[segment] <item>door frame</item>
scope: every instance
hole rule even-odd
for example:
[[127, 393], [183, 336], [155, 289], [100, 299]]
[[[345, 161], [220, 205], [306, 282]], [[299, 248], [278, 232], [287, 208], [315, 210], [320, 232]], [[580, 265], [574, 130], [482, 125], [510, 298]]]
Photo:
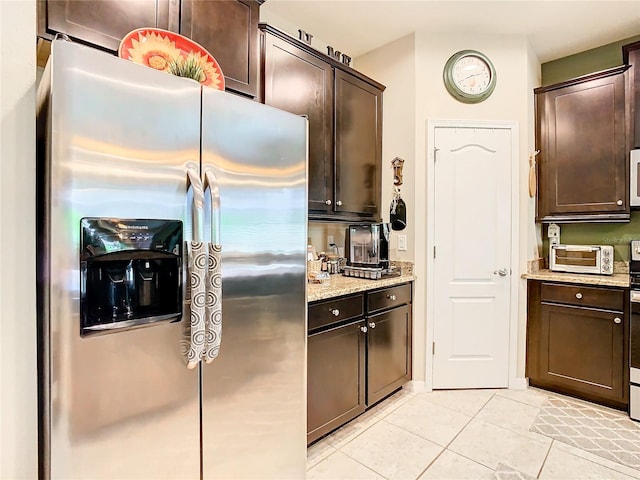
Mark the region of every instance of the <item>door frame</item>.
[[518, 219], [519, 205], [519, 183], [520, 168], [518, 160], [519, 156], [519, 123], [514, 121], [452, 120], [441, 119], [427, 120], [426, 211], [426, 317], [426, 351], [425, 386], [427, 391], [431, 391], [433, 387], [433, 363], [432, 345], [434, 341], [435, 301], [435, 287], [433, 250], [435, 245], [435, 174], [434, 151], [435, 129], [441, 127], [456, 128], [491, 128], [506, 129], [511, 131], [511, 204], [510, 209], [511, 215], [511, 272], [510, 279], [508, 383], [509, 388], [523, 389], [522, 380], [517, 378], [518, 348], [518, 303], [519, 281], [519, 223]]

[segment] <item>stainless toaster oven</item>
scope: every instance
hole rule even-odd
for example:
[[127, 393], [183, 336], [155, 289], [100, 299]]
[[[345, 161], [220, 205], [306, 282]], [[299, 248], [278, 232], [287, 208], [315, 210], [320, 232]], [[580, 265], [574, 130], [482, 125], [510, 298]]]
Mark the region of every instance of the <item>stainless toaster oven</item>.
[[604, 245], [559, 245], [550, 245], [549, 262], [549, 266], [552, 271], [579, 273], [604, 274], [609, 275], [613, 274], [614, 252], [612, 246]]

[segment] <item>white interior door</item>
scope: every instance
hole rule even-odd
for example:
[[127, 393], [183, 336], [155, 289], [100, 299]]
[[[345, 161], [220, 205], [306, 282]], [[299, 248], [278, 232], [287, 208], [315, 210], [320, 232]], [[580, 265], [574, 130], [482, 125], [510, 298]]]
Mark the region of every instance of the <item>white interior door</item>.
[[434, 333], [433, 388], [483, 388], [508, 386], [511, 264], [511, 168], [512, 129], [507, 128], [480, 128], [436, 127], [434, 134], [435, 156], [434, 223], [435, 227], [434, 290]]

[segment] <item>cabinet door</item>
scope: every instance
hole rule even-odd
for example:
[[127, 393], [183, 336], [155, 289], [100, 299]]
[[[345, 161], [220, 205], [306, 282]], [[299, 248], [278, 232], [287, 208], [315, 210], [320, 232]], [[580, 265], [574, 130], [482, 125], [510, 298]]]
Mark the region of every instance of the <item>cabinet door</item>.
[[333, 69], [329, 64], [270, 34], [265, 34], [264, 83], [264, 103], [298, 115], [306, 115], [309, 121], [308, 180], [308, 210], [327, 212], [333, 212]]
[[219, 0], [213, 1], [191, 0], [182, 0], [181, 8], [180, 33], [197, 42], [213, 55], [220, 65], [225, 77], [226, 89], [254, 97], [257, 93], [258, 39], [259, 2], [251, 0]]
[[39, 35], [48, 36], [58, 33], [62, 33], [81, 41], [113, 52], [117, 51], [121, 40], [127, 33], [136, 28], [147, 27], [168, 28], [169, 6], [169, 0], [48, 0], [39, 2], [38, 11]]
[[307, 443], [312, 442], [365, 411], [365, 335], [361, 330], [365, 321], [360, 321], [330, 330], [308, 336], [307, 383]]
[[625, 125], [625, 75], [621, 72], [598, 78], [569, 84], [559, 88], [536, 90], [536, 112], [538, 148], [541, 152], [538, 158], [539, 176], [538, 219], [542, 221], [587, 220], [589, 216], [615, 220], [629, 219], [627, 156]]
[[380, 314], [369, 316], [367, 320], [368, 329], [367, 336], [367, 405], [370, 406], [388, 395], [408, 381], [411, 376], [411, 330], [410, 307], [406, 305]]
[[632, 44], [623, 46], [623, 56], [625, 60], [631, 67], [629, 71], [628, 105], [629, 111], [629, 115], [631, 122], [630, 127], [630, 135], [631, 137], [629, 142], [630, 148], [640, 148], [640, 42], [636, 42]]
[[382, 126], [382, 92], [375, 87], [348, 73], [335, 69], [335, 212], [361, 214], [365, 216], [376, 217], [380, 215]]
[[625, 333], [628, 329], [627, 321], [623, 313], [569, 306], [553, 305], [543, 303], [540, 308], [540, 333], [538, 378], [531, 381], [542, 386], [555, 387], [559, 390], [618, 407], [626, 405], [628, 396], [628, 385], [625, 380], [628, 373], [628, 365], [625, 361], [625, 348], [627, 337]]

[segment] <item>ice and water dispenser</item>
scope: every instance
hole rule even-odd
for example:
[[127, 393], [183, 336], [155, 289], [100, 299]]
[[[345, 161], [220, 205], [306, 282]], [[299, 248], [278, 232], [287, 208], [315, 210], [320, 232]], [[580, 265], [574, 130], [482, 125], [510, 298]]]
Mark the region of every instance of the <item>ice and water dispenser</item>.
[[81, 319], [80, 332], [82, 336], [134, 328], [156, 322], [176, 320], [182, 316], [182, 250], [183, 228], [181, 221], [171, 220], [83, 218], [81, 222], [81, 241], [80, 256], [81, 278]]

